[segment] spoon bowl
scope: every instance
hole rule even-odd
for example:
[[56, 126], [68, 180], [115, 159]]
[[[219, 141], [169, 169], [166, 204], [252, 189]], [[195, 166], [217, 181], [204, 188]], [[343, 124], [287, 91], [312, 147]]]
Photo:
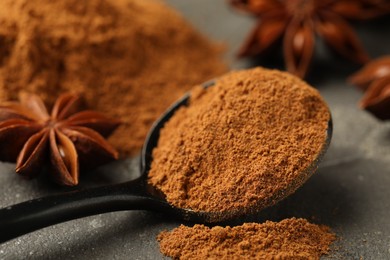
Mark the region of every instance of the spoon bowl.
[[[161, 192], [148, 184], [148, 174], [153, 158], [152, 153], [158, 142], [160, 130], [180, 107], [187, 105], [189, 98], [188, 93], [169, 108], [154, 124], [145, 141], [141, 154], [141, 176], [131, 181], [113, 185], [75, 191], [60, 194], [36, 199], [9, 206], [0, 210], [0, 243], [42, 228], [74, 219], [109, 212], [127, 210], [146, 210], [163, 212], [184, 220], [199, 223], [217, 222], [236, 218], [244, 214], [257, 212], [276, 203], [291, 194], [305, 182], [316, 170], [330, 143], [332, 132], [332, 119], [329, 120], [326, 132], [326, 139], [320, 151], [313, 162], [285, 189], [281, 190], [250, 208], [240, 208], [227, 212], [209, 212], [178, 208], [169, 204]], [[203, 84], [205, 88], [213, 86], [214, 80]]]

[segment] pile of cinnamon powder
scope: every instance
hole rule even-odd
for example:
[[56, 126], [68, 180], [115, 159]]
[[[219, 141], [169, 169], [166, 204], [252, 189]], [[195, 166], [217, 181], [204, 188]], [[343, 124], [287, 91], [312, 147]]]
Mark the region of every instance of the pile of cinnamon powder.
[[160, 244], [160, 251], [165, 255], [177, 259], [257, 259], [320, 259], [320, 256], [328, 253], [330, 244], [335, 240], [335, 235], [325, 226], [320, 226], [309, 223], [308, 220], [292, 218], [277, 222], [268, 221], [262, 224], [252, 223], [246, 223], [241, 226], [231, 227], [222, 227], [218, 226], [210, 228], [203, 225], [196, 225], [192, 227], [181, 226], [169, 232], [165, 231], [161, 233], [158, 237]]
[[40, 95], [48, 104], [52, 104], [60, 93], [68, 91], [84, 92], [90, 108], [104, 112], [123, 121], [122, 127], [111, 137], [110, 141], [122, 154], [133, 155], [137, 153], [142, 145], [146, 134], [152, 123], [166, 108], [192, 86], [207, 80], [222, 73], [226, 70], [225, 64], [220, 60], [221, 47], [212, 43], [197, 32], [176, 12], [160, 1], [150, 0], [55, 0], [0, 0], [0, 101], [17, 98], [19, 91], [28, 91]]
[[158, 144], [153, 153], [153, 160], [149, 176], [149, 182], [165, 194], [168, 202], [177, 207], [199, 211], [231, 213], [235, 216], [272, 205], [298, 188], [310, 175], [301, 173], [313, 162], [324, 147], [330, 114], [327, 106], [318, 92], [296, 77], [284, 72], [256, 68], [251, 70], [232, 72], [218, 79], [213, 86], [207, 89], [199, 87], [192, 92], [189, 106], [179, 109], [161, 131]]

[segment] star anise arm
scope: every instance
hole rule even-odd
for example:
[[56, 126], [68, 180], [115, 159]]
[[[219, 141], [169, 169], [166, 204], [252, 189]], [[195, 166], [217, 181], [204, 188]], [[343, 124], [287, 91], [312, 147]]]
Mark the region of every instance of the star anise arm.
[[333, 49], [340, 54], [349, 59], [355, 62], [363, 64], [369, 61], [369, 57], [367, 53], [364, 49], [357, 36], [354, 32], [352, 28], [340, 17], [338, 15], [328, 11], [322, 11], [318, 12], [318, 16], [315, 20], [315, 27], [318, 34], [322, 36], [327, 44]]
[[388, 1], [386, 2], [367, 0], [337, 0], [330, 3], [329, 7], [332, 11], [344, 17], [349, 19], [360, 20], [364, 20], [374, 18], [379, 16], [384, 15], [390, 12], [390, 5]]
[[0, 122], [0, 160], [5, 161], [15, 162], [19, 154], [27, 140], [35, 133], [41, 129], [41, 126], [22, 119], [16, 118], [15, 119], [11, 119]]
[[239, 10], [242, 10], [246, 12], [249, 12], [255, 15], [260, 15], [282, 9], [284, 7], [283, 6], [279, 1], [275, 0], [230, 0], [231, 5]]
[[380, 78], [390, 75], [390, 56], [385, 56], [385, 57], [374, 60], [365, 65], [361, 70], [349, 77], [348, 81], [353, 84], [357, 86], [362, 90], [365, 91], [372, 82]]
[[49, 134], [47, 130], [45, 128], [39, 132], [31, 136], [27, 141], [23, 147], [17, 159], [16, 166], [16, 172], [24, 177], [31, 178], [35, 176], [41, 172], [43, 163], [47, 157], [48, 143]]
[[50, 118], [49, 114], [42, 100], [39, 96], [33, 94], [22, 92], [19, 96], [20, 101], [22, 106], [33, 114], [34, 117], [33, 117], [35, 121], [45, 122], [46, 121]]
[[307, 71], [311, 61], [314, 49], [314, 32], [312, 26], [308, 23], [303, 20], [297, 20], [291, 22], [289, 26], [287, 27], [283, 45], [284, 47], [284, 53], [287, 70], [292, 73], [298, 76], [303, 78]]
[[66, 135], [74, 144], [78, 153], [80, 166], [86, 168], [93, 168], [108, 162], [119, 157], [118, 153], [100, 134], [93, 130], [85, 127], [75, 126], [71, 126], [67, 127], [61, 128], [62, 133]]
[[74, 186], [78, 184], [79, 176], [78, 154], [74, 145], [70, 139], [60, 131], [53, 129], [50, 132], [50, 149], [51, 169], [51, 173], [54, 180], [60, 184], [70, 186]]
[[251, 32], [240, 48], [238, 55], [240, 57], [251, 56], [260, 54], [266, 50], [270, 47], [272, 43], [276, 42], [281, 36], [286, 26], [286, 18], [282, 16], [277, 17], [264, 17], [256, 26]]
[[66, 93], [59, 96], [54, 105], [52, 110], [51, 117], [56, 119], [57, 120], [63, 120], [75, 113], [76, 113], [81, 110], [84, 106], [84, 102], [81, 96], [76, 94], [70, 93]]
[[18, 118], [19, 119], [23, 119], [28, 121], [32, 121], [37, 119], [37, 116], [33, 113], [18, 103], [14, 102], [6, 102], [1, 105], [0, 106], [0, 121], [2, 121], [10, 119], [14, 119]]
[[368, 110], [378, 118], [383, 120], [390, 119], [390, 76], [385, 77], [375, 81], [370, 85], [359, 105], [364, 109]]
[[78, 126], [90, 128], [94, 130], [100, 134], [104, 137], [107, 137], [120, 125], [121, 121], [109, 118], [103, 114], [95, 111], [90, 110], [86, 110], [75, 114], [69, 117], [64, 123], [71, 126]]

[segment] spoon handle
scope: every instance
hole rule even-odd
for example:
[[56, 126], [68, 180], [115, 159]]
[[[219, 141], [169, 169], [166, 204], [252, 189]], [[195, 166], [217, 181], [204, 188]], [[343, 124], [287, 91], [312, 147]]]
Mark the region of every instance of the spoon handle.
[[146, 195], [144, 191], [145, 187], [141, 179], [137, 179], [126, 183], [71, 192], [35, 199], [0, 209], [0, 243], [42, 228], [70, 220], [97, 214], [115, 211], [126, 210], [161, 210], [168, 209], [168, 204]]

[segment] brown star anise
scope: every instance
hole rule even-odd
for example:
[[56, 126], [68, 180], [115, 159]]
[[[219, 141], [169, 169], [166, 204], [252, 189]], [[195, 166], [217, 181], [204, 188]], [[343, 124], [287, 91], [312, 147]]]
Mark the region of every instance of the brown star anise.
[[262, 54], [274, 43], [282, 37], [284, 55], [286, 66], [288, 71], [300, 77], [304, 77], [310, 64], [314, 50], [315, 44], [315, 35], [322, 37], [327, 44], [338, 53], [355, 62], [362, 64], [368, 61], [369, 57], [351, 26], [346, 21], [346, 19], [369, 19], [389, 12], [390, 8], [388, 0], [231, 0], [231, 4], [235, 7], [255, 15], [259, 21], [241, 48], [238, 55], [241, 57]]
[[390, 119], [390, 56], [386, 56], [372, 61], [366, 65], [359, 71], [350, 77], [349, 81], [365, 92], [364, 96], [360, 102], [360, 106], [374, 114], [378, 118], [383, 120]]
[[42, 169], [46, 161], [50, 161], [50, 173], [59, 184], [71, 186], [77, 185], [79, 177], [79, 164], [86, 167], [97, 166], [110, 160], [118, 158], [118, 152], [103, 138], [110, 135], [115, 128], [119, 125], [118, 121], [110, 119], [100, 113], [89, 110], [80, 111], [84, 105], [80, 96], [68, 93], [60, 96], [56, 101], [50, 116], [43, 102], [38, 96], [24, 93], [20, 95], [20, 103], [14, 102], [7, 102], [0, 105], [0, 160], [16, 162], [16, 172], [25, 177], [31, 178], [37, 175]]

